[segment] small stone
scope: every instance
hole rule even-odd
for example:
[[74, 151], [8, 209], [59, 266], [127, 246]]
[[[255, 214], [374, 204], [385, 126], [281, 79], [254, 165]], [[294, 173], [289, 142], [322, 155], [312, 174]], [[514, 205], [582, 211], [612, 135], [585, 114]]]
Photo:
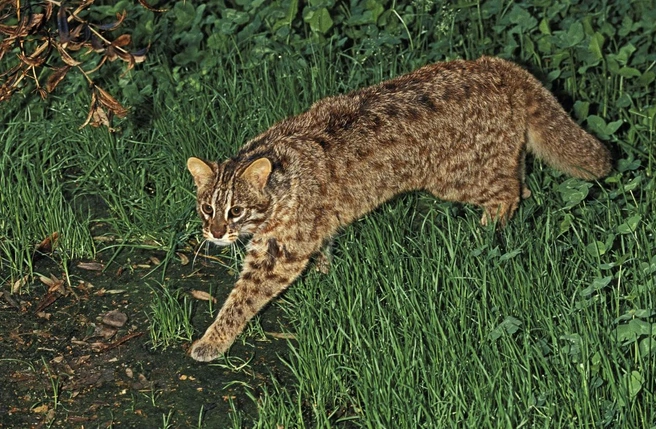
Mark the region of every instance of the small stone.
[[117, 310], [112, 310], [103, 316], [102, 323], [108, 326], [119, 328], [123, 326], [127, 321], [127, 315]]

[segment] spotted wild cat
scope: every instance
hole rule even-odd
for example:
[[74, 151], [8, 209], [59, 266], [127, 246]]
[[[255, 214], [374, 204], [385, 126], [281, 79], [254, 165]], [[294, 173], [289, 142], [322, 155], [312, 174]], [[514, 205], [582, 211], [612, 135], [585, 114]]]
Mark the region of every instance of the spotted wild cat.
[[233, 157], [219, 164], [191, 157], [186, 164], [197, 186], [197, 208], [203, 222], [203, 237], [220, 246], [233, 244], [238, 237], [251, 235], [242, 272], [213, 324], [192, 347], [189, 354], [198, 361], [210, 361], [226, 351], [249, 320], [269, 301], [288, 287], [304, 270], [311, 258], [318, 257], [323, 268], [327, 265], [325, 248], [338, 230], [401, 192], [424, 190], [441, 199], [474, 204], [483, 207], [482, 225], [497, 219], [502, 225], [511, 218], [521, 199], [531, 194], [524, 184], [524, 164], [527, 151], [567, 174], [584, 179], [601, 178], [612, 169], [608, 149], [578, 126], [536, 78], [518, 66], [502, 59], [483, 57], [475, 61], [461, 60], [434, 64], [377, 85], [318, 101], [305, 113], [283, 120], [250, 141]]

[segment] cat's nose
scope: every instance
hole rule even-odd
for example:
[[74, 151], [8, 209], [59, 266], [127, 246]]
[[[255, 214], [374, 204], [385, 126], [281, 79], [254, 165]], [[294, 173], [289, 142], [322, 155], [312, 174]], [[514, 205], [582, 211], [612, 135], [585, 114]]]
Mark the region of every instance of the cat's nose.
[[226, 223], [222, 222], [213, 222], [210, 226], [209, 230], [211, 234], [214, 238], [219, 239], [223, 237], [226, 233], [227, 227]]

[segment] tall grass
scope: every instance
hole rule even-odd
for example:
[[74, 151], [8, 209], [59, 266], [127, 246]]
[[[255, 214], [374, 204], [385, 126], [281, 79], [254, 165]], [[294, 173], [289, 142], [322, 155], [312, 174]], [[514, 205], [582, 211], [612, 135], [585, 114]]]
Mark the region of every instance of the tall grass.
[[[558, 209], [558, 201], [546, 205], [550, 216], [529, 217], [528, 224], [515, 221], [498, 234], [477, 225], [478, 214], [469, 212], [460, 218], [445, 215], [441, 203], [418, 215], [413, 207], [421, 196], [399, 200], [360, 222], [338, 238], [333, 271], [326, 277], [310, 274], [286, 295], [293, 304], [287, 308], [299, 342], [292, 345], [290, 365], [298, 382], [296, 395], [283, 403], [263, 398], [260, 427], [269, 427], [280, 414], [291, 413], [300, 427], [356, 426], [361, 427], [564, 427], [594, 424], [619, 427], [641, 427], [654, 419], [653, 391], [656, 360], [653, 353], [637, 351], [634, 341], [616, 337], [632, 312], [654, 308], [654, 275], [644, 273], [644, 256], [639, 249], [650, 246], [648, 235], [654, 224], [644, 223], [635, 231], [636, 247], [628, 254], [614, 251], [600, 257], [584, 249], [621, 219], [608, 220], [601, 202], [578, 208], [570, 229], [558, 235], [559, 224], [571, 214]], [[641, 381], [632, 387], [627, 375], [632, 373]], [[641, 338], [654, 342], [653, 332], [646, 331]], [[536, 207], [529, 202], [518, 218]], [[652, 292], [636, 294], [636, 287]]]
[[0, 281], [14, 280], [21, 275], [32, 271], [35, 246], [55, 233], [60, 234], [54, 249], [56, 257], [64, 262], [93, 254], [94, 246], [89, 230], [89, 214], [75, 209], [65, 177], [75, 164], [75, 155], [63, 149], [66, 143], [61, 130], [46, 121], [34, 124], [26, 117], [9, 123], [2, 133], [1, 139], [3, 147], [0, 156], [0, 228]]

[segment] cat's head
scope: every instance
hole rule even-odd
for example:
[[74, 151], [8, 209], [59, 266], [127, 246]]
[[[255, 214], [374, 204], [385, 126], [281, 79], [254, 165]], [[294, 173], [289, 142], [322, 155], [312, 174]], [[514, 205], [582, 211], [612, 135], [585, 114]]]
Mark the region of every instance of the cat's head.
[[259, 225], [266, 219], [266, 213], [269, 207], [270, 199], [265, 189], [272, 167], [271, 162], [266, 158], [260, 158], [242, 166], [232, 159], [221, 164], [206, 162], [200, 159], [192, 157], [187, 160], [187, 167], [193, 177], [197, 190], [197, 210], [203, 222], [203, 234], [206, 239], [218, 245], [223, 246], [229, 245], [236, 241], [238, 237], [254, 233]]

